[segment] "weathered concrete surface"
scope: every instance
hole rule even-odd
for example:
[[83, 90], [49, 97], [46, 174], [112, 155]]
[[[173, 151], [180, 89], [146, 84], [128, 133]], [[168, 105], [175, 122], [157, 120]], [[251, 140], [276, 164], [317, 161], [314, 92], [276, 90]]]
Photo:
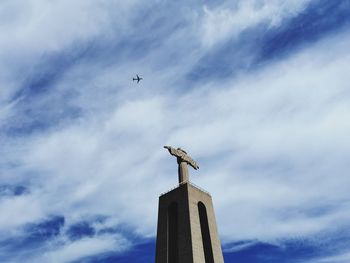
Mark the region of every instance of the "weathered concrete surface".
[[[159, 197], [158, 225], [157, 230], [156, 259], [156, 263], [173, 263], [174, 261], [168, 257], [169, 253], [169, 226], [168, 209], [171, 204], [177, 203], [177, 231], [178, 257], [176, 263], [224, 263], [219, 237], [218, 234], [213, 206], [211, 196], [207, 193], [189, 183], [182, 183], [175, 189]], [[213, 261], [206, 259], [203, 244], [203, 240], [198, 205], [199, 201], [205, 206], [210, 236], [210, 243]]]

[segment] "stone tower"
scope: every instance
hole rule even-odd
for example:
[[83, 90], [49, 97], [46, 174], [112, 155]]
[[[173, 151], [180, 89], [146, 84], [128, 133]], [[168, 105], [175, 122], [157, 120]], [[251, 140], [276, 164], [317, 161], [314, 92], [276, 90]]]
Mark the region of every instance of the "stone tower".
[[190, 164], [193, 168], [198, 169], [198, 165], [180, 148], [176, 149], [166, 146], [170, 153], [176, 157], [179, 165], [179, 186], [159, 197], [159, 204], [157, 234], [156, 253], [156, 263], [223, 263], [224, 261], [217, 229], [213, 205], [210, 194], [189, 182], [187, 164]]

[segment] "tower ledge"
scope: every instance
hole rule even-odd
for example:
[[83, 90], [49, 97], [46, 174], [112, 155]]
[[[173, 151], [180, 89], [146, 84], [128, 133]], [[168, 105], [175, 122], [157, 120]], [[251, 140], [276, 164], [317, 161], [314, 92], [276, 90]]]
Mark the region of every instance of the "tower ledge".
[[209, 192], [198, 186], [193, 183], [188, 181], [189, 182], [183, 182], [174, 187], [167, 191], [160, 194], [159, 196], [162, 196], [168, 193], [173, 191], [183, 185], [187, 184], [205, 193], [210, 196], [211, 196]]

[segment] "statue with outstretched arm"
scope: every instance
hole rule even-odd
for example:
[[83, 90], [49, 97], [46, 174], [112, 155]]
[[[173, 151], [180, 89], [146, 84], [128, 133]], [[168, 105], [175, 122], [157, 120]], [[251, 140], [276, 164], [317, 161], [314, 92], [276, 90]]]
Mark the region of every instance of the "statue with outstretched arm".
[[195, 170], [199, 169], [199, 167], [195, 161], [187, 154], [187, 152], [180, 148], [176, 149], [170, 146], [164, 146], [169, 152], [173, 156], [177, 157], [178, 168], [179, 184], [184, 183], [189, 181], [189, 175], [187, 165], [188, 165], [192, 166]]

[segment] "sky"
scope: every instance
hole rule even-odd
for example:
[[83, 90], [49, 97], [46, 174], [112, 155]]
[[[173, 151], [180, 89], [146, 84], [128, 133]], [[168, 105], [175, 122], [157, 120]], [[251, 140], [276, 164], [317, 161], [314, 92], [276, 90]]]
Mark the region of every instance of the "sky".
[[[198, 171], [190, 170], [191, 181], [210, 192], [213, 198], [219, 234], [226, 263], [350, 263], [350, 181], [349, 170], [350, 148], [350, 52], [350, 0], [255, 0], [209, 1], [131, 0], [125, 1], [95, 0], [1, 0], [0, 8], [0, 261], [12, 263], [119, 262], [137, 263], [154, 262], [158, 204], [158, 196], [177, 185], [177, 163], [162, 146], [167, 145], [184, 148], [201, 167]], [[137, 73], [144, 78], [139, 84], [131, 80]]]

